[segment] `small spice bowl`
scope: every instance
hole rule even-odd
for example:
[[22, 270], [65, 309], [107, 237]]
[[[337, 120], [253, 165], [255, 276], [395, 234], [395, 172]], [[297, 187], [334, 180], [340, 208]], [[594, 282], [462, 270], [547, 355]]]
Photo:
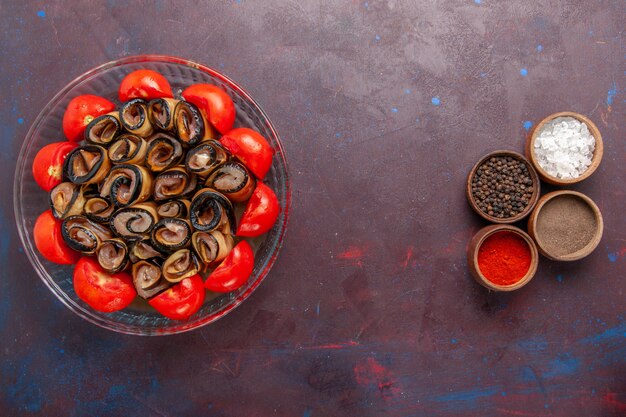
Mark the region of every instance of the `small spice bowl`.
[[579, 192], [568, 190], [550, 192], [541, 198], [528, 221], [528, 227], [529, 233], [536, 243], [541, 254], [552, 260], [559, 261], [573, 261], [581, 259], [588, 255], [596, 248], [600, 241], [603, 233], [603, 221], [601, 213], [596, 204], [587, 196]]
[[[469, 203], [475, 212], [485, 219], [493, 223], [508, 224], [516, 222], [526, 217], [532, 210], [539, 198], [540, 192], [540, 181], [536, 171], [527, 159], [519, 153], [506, 150], [499, 150], [490, 153], [482, 157], [472, 168], [467, 178], [466, 187], [466, 195]], [[532, 191], [527, 199], [527, 203], [521, 212], [517, 213], [513, 216], [500, 218], [495, 215], [491, 215], [487, 212], [482, 211], [479, 203], [473, 194], [473, 179], [480, 167], [494, 157], [510, 157], [522, 163], [527, 167], [529, 176], [532, 183]]]
[[[603, 155], [603, 143], [601, 133], [595, 124], [588, 118], [581, 114], [573, 112], [559, 112], [548, 116], [539, 122], [528, 137], [526, 142], [525, 153], [542, 180], [553, 185], [564, 186], [577, 183], [589, 177], [599, 166]], [[571, 117], [587, 125], [589, 131], [595, 139], [595, 147], [590, 165], [580, 176], [573, 178], [559, 178], [549, 174], [546, 170], [542, 168], [534, 151], [537, 137], [541, 132], [545, 125], [558, 117]]]
[[[538, 265], [538, 254], [537, 247], [531, 237], [521, 229], [510, 225], [490, 225], [481, 229], [474, 235], [469, 244], [467, 252], [467, 256], [468, 266], [472, 275], [477, 282], [490, 290], [499, 291], [511, 291], [519, 289], [528, 283], [535, 275]], [[520, 239], [515, 239], [525, 245], [529, 251], [524, 253], [530, 258], [526, 273], [517, 280], [507, 285], [501, 285], [487, 278], [481, 270], [479, 264], [479, 254], [482, 246], [491, 238], [502, 233], [505, 234], [510, 234]], [[499, 260], [502, 265], [510, 265], [512, 260], [508, 258]]]

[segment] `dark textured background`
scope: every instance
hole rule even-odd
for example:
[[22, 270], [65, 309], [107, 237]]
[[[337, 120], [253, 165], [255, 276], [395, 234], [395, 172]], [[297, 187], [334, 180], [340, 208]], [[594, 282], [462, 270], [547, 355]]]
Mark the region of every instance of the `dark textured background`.
[[[624, 3], [618, 0], [596, 1], [461, 0], [449, 1], [255, 1], [175, 2], [3, 1], [0, 6], [1, 123], [0, 282], [0, 414], [8, 416], [125, 416], [378, 416], [617, 416], [626, 414], [626, 223], [624, 218], [625, 106]], [[143, 53], [175, 54], [216, 68], [240, 83], [265, 108], [282, 137], [290, 165], [293, 189], [292, 215], [283, 250], [267, 280], [247, 302], [219, 322], [188, 334], [158, 338], [130, 337], [103, 330], [73, 315], [44, 287], [24, 256], [14, 225], [11, 184], [17, 154], [30, 124], [49, 99], [70, 80], [92, 67], [122, 56]], [[606, 226], [603, 241], [589, 258], [568, 265], [541, 260], [538, 274], [527, 287], [513, 294], [490, 294], [469, 277], [464, 252], [470, 236], [484, 224], [466, 205], [463, 186], [468, 169], [482, 155], [499, 147], [521, 151], [527, 131], [547, 114], [564, 110], [581, 111], [597, 123], [605, 142], [605, 158], [596, 174], [576, 188], [592, 197], [602, 210]]]

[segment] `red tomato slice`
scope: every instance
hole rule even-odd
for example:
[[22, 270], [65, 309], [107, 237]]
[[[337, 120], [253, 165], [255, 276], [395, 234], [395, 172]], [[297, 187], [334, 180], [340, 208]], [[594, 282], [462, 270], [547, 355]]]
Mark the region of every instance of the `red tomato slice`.
[[69, 248], [62, 237], [61, 230], [62, 221], [55, 219], [50, 209], [39, 216], [35, 223], [33, 232], [35, 244], [40, 253], [49, 261], [59, 264], [73, 264], [77, 262], [80, 257], [80, 254]]
[[67, 107], [63, 117], [63, 130], [66, 137], [73, 142], [81, 142], [84, 138], [84, 132], [87, 125], [95, 118], [99, 116], [110, 112], [115, 109], [115, 104], [104, 98], [93, 95], [80, 95], [71, 100]]
[[216, 292], [228, 292], [233, 291], [241, 287], [248, 279], [254, 268], [254, 256], [251, 246], [245, 241], [241, 241], [234, 247], [226, 258], [222, 262], [209, 276], [203, 285], [209, 290]]
[[223, 90], [215, 85], [207, 84], [196, 84], [189, 87], [182, 92], [182, 95], [185, 100], [194, 104], [203, 112], [206, 119], [222, 134], [224, 134], [232, 129], [235, 119], [236, 110], [233, 102], [229, 95]]
[[257, 182], [256, 188], [247, 204], [239, 224], [238, 229], [236, 234], [239, 236], [254, 237], [262, 235], [271, 229], [276, 221], [280, 211], [279, 202], [273, 190], [261, 182]]
[[247, 128], [236, 128], [228, 132], [220, 139], [221, 143], [251, 171], [258, 179], [262, 180], [270, 169], [272, 163], [273, 149], [264, 137], [257, 132]]
[[40, 149], [34, 159], [32, 169], [33, 176], [38, 185], [44, 190], [48, 192], [57, 185], [62, 182], [62, 170], [64, 161], [66, 157], [74, 148], [78, 147], [78, 144], [70, 142], [58, 142], [49, 144]]
[[204, 301], [205, 293], [202, 280], [199, 275], [194, 275], [184, 279], [167, 290], [149, 300], [149, 304], [163, 315], [173, 320], [186, 320], [200, 309]]
[[157, 71], [145, 70], [137, 70], [130, 73], [122, 80], [118, 92], [120, 101], [124, 102], [136, 98], [141, 98], [147, 100], [166, 97], [173, 98], [173, 93], [170, 85], [166, 78]]
[[78, 262], [75, 267], [73, 278], [74, 289], [79, 298], [96, 310], [102, 312], [112, 312], [120, 310], [126, 307], [132, 302], [136, 295], [136, 291], [131, 277], [128, 273], [122, 272], [111, 274], [107, 273], [98, 263], [94, 258], [86, 257], [82, 257]]

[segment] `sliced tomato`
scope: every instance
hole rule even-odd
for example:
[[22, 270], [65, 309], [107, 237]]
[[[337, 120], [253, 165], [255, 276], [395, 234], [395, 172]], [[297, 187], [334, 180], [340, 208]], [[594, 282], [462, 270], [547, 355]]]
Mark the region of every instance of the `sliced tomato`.
[[254, 237], [262, 235], [272, 228], [278, 217], [280, 210], [279, 202], [273, 190], [266, 185], [259, 181], [254, 191], [245, 208], [236, 233], [239, 236]]
[[93, 95], [81, 95], [72, 99], [68, 105], [64, 114], [62, 123], [64, 133], [68, 140], [75, 142], [81, 142], [84, 138], [84, 132], [87, 125], [95, 118], [104, 114], [111, 112], [115, 109], [115, 104], [105, 98]]
[[62, 182], [62, 171], [64, 160], [69, 153], [79, 145], [77, 143], [67, 142], [58, 142], [49, 144], [40, 149], [34, 159], [32, 169], [33, 176], [38, 185], [44, 190], [48, 192], [57, 185]]
[[101, 312], [112, 312], [120, 310], [127, 307], [134, 299], [136, 295], [136, 291], [131, 277], [128, 273], [122, 272], [111, 274], [105, 271], [94, 258], [86, 257], [82, 257], [75, 266], [73, 277], [73, 281], [74, 289], [79, 298], [80, 298], [94, 309]]
[[248, 279], [254, 268], [254, 255], [251, 246], [245, 241], [241, 241], [234, 247], [226, 258], [222, 262], [209, 276], [203, 285], [209, 290], [216, 292], [228, 292], [236, 290], [242, 286]]
[[173, 320], [186, 320], [200, 309], [204, 301], [205, 293], [202, 280], [199, 275], [194, 275], [184, 279], [171, 287], [162, 293], [150, 299], [149, 304], [157, 310], [161, 314]]
[[224, 90], [217, 86], [209, 84], [196, 84], [190, 86], [182, 92], [182, 96], [185, 100], [194, 104], [198, 107], [208, 121], [222, 134], [224, 134], [232, 129], [235, 119], [236, 110], [233, 102], [229, 95]]
[[173, 93], [170, 85], [166, 78], [158, 72], [145, 69], [130, 72], [121, 82], [118, 93], [120, 101], [124, 102], [136, 98], [141, 98], [147, 100], [166, 97], [173, 98]]
[[271, 167], [273, 154], [273, 149], [264, 137], [254, 130], [247, 128], [236, 128], [226, 133], [220, 140], [223, 145], [236, 157], [259, 179], [263, 179]]
[[33, 232], [35, 244], [38, 250], [48, 261], [60, 264], [73, 264], [77, 262], [80, 257], [79, 253], [69, 248], [63, 239], [61, 232], [62, 221], [55, 218], [49, 209], [39, 216], [35, 223]]

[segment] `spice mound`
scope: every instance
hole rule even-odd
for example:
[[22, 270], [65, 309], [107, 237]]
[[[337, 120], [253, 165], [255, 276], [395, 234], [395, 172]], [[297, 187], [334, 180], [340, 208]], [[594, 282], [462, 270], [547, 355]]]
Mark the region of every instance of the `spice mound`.
[[590, 134], [587, 124], [572, 117], [558, 117], [543, 126], [535, 139], [533, 152], [539, 165], [548, 175], [561, 179], [567, 179], [578, 178], [588, 169], [591, 164], [595, 148], [596, 139]]
[[590, 206], [582, 199], [573, 195], [560, 195], [552, 199], [543, 205], [537, 217], [536, 236], [538, 242], [544, 251], [554, 256], [560, 256], [569, 255], [584, 249], [593, 239], [598, 226], [595, 214]]
[[531, 264], [532, 255], [530, 247], [524, 239], [514, 232], [502, 231], [488, 236], [479, 248], [478, 257], [478, 264], [481, 274], [487, 279], [496, 285], [505, 286], [512, 285], [518, 282], [527, 274]]
[[533, 181], [526, 163], [511, 156], [493, 156], [478, 167], [471, 181], [471, 190], [473, 198], [481, 211], [490, 216], [502, 219], [515, 216], [522, 212], [530, 203], [533, 193]]

